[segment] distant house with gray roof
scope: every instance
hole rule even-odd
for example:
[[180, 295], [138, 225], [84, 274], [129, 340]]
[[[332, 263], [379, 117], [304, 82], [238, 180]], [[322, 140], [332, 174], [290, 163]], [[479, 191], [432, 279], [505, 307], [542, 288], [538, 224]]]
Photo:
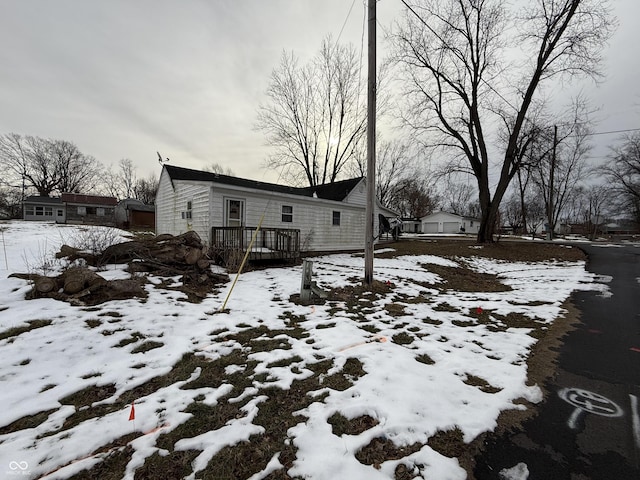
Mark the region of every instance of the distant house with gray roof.
[[114, 210], [118, 200], [114, 197], [68, 193], [63, 193], [60, 197], [28, 196], [23, 202], [23, 219], [30, 221], [48, 221], [60, 223], [99, 225], [111, 226], [115, 225]]

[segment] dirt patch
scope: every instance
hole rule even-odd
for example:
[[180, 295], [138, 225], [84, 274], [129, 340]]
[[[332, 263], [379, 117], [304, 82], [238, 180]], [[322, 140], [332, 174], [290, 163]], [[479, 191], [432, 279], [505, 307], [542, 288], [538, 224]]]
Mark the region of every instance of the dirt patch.
[[444, 279], [444, 283], [433, 285], [437, 288], [445, 290], [453, 290], [463, 292], [497, 292], [512, 291], [511, 287], [502, 283], [497, 275], [477, 272], [466, 268], [458, 267], [451, 267], [432, 264], [424, 264], [423, 268], [439, 276]]
[[376, 254], [376, 258], [393, 258], [403, 255], [433, 255], [453, 259], [457, 257], [478, 257], [517, 262], [536, 262], [549, 260], [564, 261], [573, 261], [586, 260], [586, 256], [583, 251], [575, 247], [539, 242], [515, 241], [503, 241], [491, 244], [478, 244], [474, 241], [441, 239], [435, 241], [417, 240], [406, 240], [385, 244], [383, 248], [391, 248], [395, 251]]
[[370, 429], [379, 424], [378, 420], [368, 415], [360, 416], [352, 419], [348, 419], [339, 413], [336, 413], [327, 419], [328, 423], [332, 426], [332, 433], [337, 436], [348, 435], [358, 435]]
[[358, 451], [355, 456], [360, 462], [366, 465], [371, 465], [378, 470], [383, 462], [400, 459], [419, 451], [424, 446], [418, 443], [406, 446], [396, 446], [391, 440], [384, 437], [378, 437], [373, 439], [370, 443]]

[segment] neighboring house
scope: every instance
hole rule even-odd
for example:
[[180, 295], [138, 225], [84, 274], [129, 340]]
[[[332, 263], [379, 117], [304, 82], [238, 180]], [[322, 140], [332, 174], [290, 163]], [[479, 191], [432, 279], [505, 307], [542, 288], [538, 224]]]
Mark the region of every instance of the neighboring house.
[[422, 229], [422, 233], [429, 234], [434, 234], [438, 233], [451, 234], [463, 233], [470, 234], [478, 234], [480, 225], [480, 219], [476, 218], [466, 217], [455, 214], [439, 211], [421, 218]]
[[115, 226], [114, 208], [117, 202], [116, 198], [103, 196], [63, 193], [60, 198], [31, 196], [26, 198], [23, 202], [23, 216], [24, 220], [54, 221], [59, 223], [103, 225]]
[[422, 222], [420, 218], [410, 217], [404, 217], [401, 219], [402, 223], [402, 233], [422, 233]]
[[119, 201], [115, 208], [115, 216], [116, 224], [119, 228], [130, 229], [146, 229], [155, 230], [155, 205], [147, 205], [136, 199], [129, 199]]
[[49, 221], [59, 223], [65, 223], [66, 219], [65, 212], [65, 207], [61, 199], [43, 196], [29, 196], [24, 199], [23, 204], [23, 219], [33, 221]]
[[115, 207], [118, 199], [113, 197], [67, 193], [63, 193], [61, 199], [66, 207], [66, 223], [79, 224], [106, 225], [115, 226]]
[[[156, 199], [156, 233], [178, 235], [190, 230], [197, 232], [205, 243], [214, 247], [223, 244], [238, 243], [246, 248], [249, 240], [231, 236], [230, 230], [247, 229], [249, 236], [264, 216], [256, 248], [282, 248], [286, 244], [299, 251], [328, 251], [360, 249], [364, 247], [365, 228], [366, 180], [360, 177], [312, 187], [296, 188], [168, 165], [164, 165], [160, 178]], [[374, 214], [374, 233], [379, 231], [378, 214], [386, 215], [379, 205]]]

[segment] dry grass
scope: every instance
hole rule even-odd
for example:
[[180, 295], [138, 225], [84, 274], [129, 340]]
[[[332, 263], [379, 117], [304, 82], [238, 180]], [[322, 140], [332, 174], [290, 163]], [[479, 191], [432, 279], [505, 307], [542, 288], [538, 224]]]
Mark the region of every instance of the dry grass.
[[[96, 402], [111, 397], [115, 392], [114, 385], [92, 386], [61, 399], [61, 403], [75, 406], [76, 410], [54, 434], [89, 420], [124, 408], [133, 401], [174, 383], [187, 380], [198, 367], [201, 372], [198, 378], [182, 386], [185, 390], [232, 385], [231, 391], [214, 405], [205, 404], [198, 397], [183, 411], [192, 415], [189, 419], [158, 438], [156, 445], [168, 453], [150, 455], [134, 476], [139, 480], [182, 478], [192, 472], [191, 463], [200, 451], [176, 451], [175, 442], [223, 427], [228, 422], [247, 416], [242, 407], [258, 395], [266, 396], [253, 423], [264, 427], [264, 433], [252, 436], [248, 441], [223, 448], [197, 476], [202, 479], [243, 480], [261, 471], [276, 454], [284, 467], [266, 476], [266, 480], [291, 479], [287, 472], [296, 458], [296, 449], [287, 433], [290, 428], [308, 419], [299, 413], [313, 402], [323, 401], [327, 394], [317, 395], [321, 389], [346, 390], [367, 373], [357, 358], [348, 358], [340, 372], [327, 375], [334, 364], [332, 359], [320, 359], [315, 363], [304, 365], [313, 374], [304, 380], [295, 380], [287, 391], [269, 385], [269, 376], [255, 374], [257, 362], [248, 358], [252, 353], [293, 348], [288, 338], [305, 339], [311, 335], [300, 325], [308, 321], [306, 316], [285, 312], [281, 317], [286, 327], [274, 330], [265, 327], [248, 327], [234, 334], [221, 327], [210, 334], [210, 341], [234, 341], [243, 346], [213, 361], [195, 353], [185, 354], [172, 371], [124, 393], [110, 404], [91, 407]], [[477, 256], [513, 261], [584, 260], [581, 250], [560, 247], [556, 245], [503, 242], [478, 248], [471, 241], [404, 241], [388, 245], [396, 251], [377, 255], [389, 258], [401, 255], [437, 255], [456, 260], [460, 267], [441, 267], [430, 264], [423, 266], [446, 281], [442, 288], [470, 292], [496, 292], [509, 290], [496, 276], [475, 273], [465, 267], [464, 257]], [[553, 370], [557, 347], [570, 322], [566, 320], [547, 325], [538, 320], [515, 314], [501, 316], [487, 310], [473, 310], [465, 313], [470, 320], [457, 320], [456, 326], [467, 329], [482, 323], [495, 332], [514, 327], [531, 329], [531, 335], [539, 340], [528, 359], [530, 382], [542, 385]], [[365, 331], [374, 334], [380, 330], [367, 322], [365, 315], [375, 307], [373, 303], [393, 293], [393, 286], [376, 281], [371, 289], [359, 285], [331, 290], [328, 300], [331, 311], [347, 315]], [[102, 458], [101, 462], [71, 478], [113, 480], [121, 478], [133, 452], [129, 443], [142, 433], [135, 433], [103, 447], [94, 453]], [[457, 429], [438, 432], [428, 440], [428, 445], [445, 456], [458, 458], [463, 467], [472, 473], [473, 457], [481, 448], [485, 434], [470, 444], [464, 444], [461, 430]], [[357, 452], [356, 457], [361, 463], [378, 468], [386, 461], [400, 459], [422, 448], [422, 444], [399, 446], [384, 437], [377, 437]], [[328, 420], [335, 435], [357, 435], [377, 426], [379, 421], [367, 415], [350, 419], [336, 412]], [[44, 411], [21, 419], [0, 429], [0, 435], [38, 426], [54, 411]], [[410, 298], [397, 296], [384, 306], [389, 316], [404, 316], [407, 304], [432, 301], [423, 296]], [[497, 432], [514, 428], [533, 411], [508, 410], [499, 417]], [[131, 353], [141, 353], [163, 345], [135, 332], [116, 346], [122, 347], [141, 342]], [[399, 330], [390, 340], [399, 345], [411, 345], [420, 334], [400, 321], [395, 326]], [[121, 315], [115, 311], [98, 314], [99, 319], [87, 320], [85, 329], [118, 322]], [[500, 390], [477, 375], [466, 374], [464, 382], [489, 394]], [[0, 339], [10, 338], [51, 323], [34, 323], [0, 333]], [[293, 354], [267, 366], [292, 368], [303, 359]], [[408, 466], [401, 464], [395, 470], [395, 480], [408, 480], [416, 477]], [[436, 362], [424, 352], [415, 359], [428, 366]], [[457, 308], [443, 303], [435, 307], [436, 311], [457, 312]], [[259, 390], [240, 401], [229, 401], [245, 393], [250, 387]], [[423, 318], [425, 324], [440, 325], [442, 320]], [[226, 373], [232, 364], [244, 367], [234, 373]], [[336, 323], [330, 322], [316, 328], [332, 328]], [[117, 330], [104, 330], [107, 336]]]

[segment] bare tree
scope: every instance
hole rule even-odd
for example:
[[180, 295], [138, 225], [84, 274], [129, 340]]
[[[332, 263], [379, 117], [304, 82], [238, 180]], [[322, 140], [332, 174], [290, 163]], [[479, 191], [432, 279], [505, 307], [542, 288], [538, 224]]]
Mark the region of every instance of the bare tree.
[[547, 210], [547, 217], [548, 231], [552, 236], [561, 217], [577, 188], [590, 174], [586, 161], [592, 146], [589, 142], [590, 129], [586, 104], [581, 101], [577, 101], [570, 112], [571, 117], [565, 117], [568, 121], [553, 128], [554, 133], [550, 141], [550, 146], [540, 145], [545, 153], [533, 167], [533, 180], [537, 187], [537, 191], [543, 200]]
[[591, 185], [586, 189], [587, 207], [584, 212], [585, 222], [589, 238], [593, 240], [598, 234], [599, 230], [605, 222], [610, 204], [610, 188], [605, 185]]
[[544, 223], [546, 211], [546, 207], [539, 195], [530, 195], [525, 198], [526, 212], [526, 229], [532, 236], [533, 239], [539, 227]]
[[397, 183], [392, 190], [389, 201], [389, 207], [399, 212], [402, 217], [419, 218], [433, 212], [438, 202], [438, 198], [433, 189], [426, 181], [418, 178], [405, 178]]
[[6, 176], [12, 178], [13, 186], [17, 186], [20, 181], [22, 185], [23, 196], [27, 188], [34, 188], [40, 196], [48, 196], [59, 187], [60, 179], [57, 173], [55, 165], [50, 156], [51, 142], [42, 138], [30, 136], [23, 137], [14, 133], [0, 136], [0, 159]]
[[[377, 157], [375, 166], [376, 190], [376, 197], [384, 207], [389, 207], [396, 185], [411, 176], [415, 177], [419, 174], [415, 159], [411, 152], [411, 147], [409, 143], [402, 139], [395, 139], [391, 141], [382, 141], [380, 136], [376, 137], [380, 141], [376, 148]], [[367, 165], [366, 164], [366, 151], [362, 148], [358, 148], [355, 154], [355, 162], [346, 170], [354, 176], [366, 176]]]
[[108, 194], [119, 199], [134, 198], [135, 196], [135, 189], [137, 182], [136, 168], [131, 159], [123, 158], [118, 163], [118, 169], [114, 172], [110, 167], [107, 171], [105, 175], [106, 182], [104, 186]]
[[28, 189], [35, 189], [40, 196], [49, 196], [55, 192], [77, 192], [91, 190], [95, 187], [100, 176], [101, 166], [93, 157], [83, 154], [74, 143], [64, 140], [56, 140], [30, 136], [23, 136], [13, 133], [0, 136], [0, 164], [3, 168], [4, 174], [4, 183], [8, 186], [21, 189], [23, 197]]
[[21, 192], [21, 197], [25, 197], [26, 181], [26, 176], [30, 163], [30, 150], [25, 138], [17, 134], [11, 133], [0, 136], [0, 163], [3, 173], [0, 177], [0, 185], [5, 187], [19, 189]]
[[231, 176], [235, 176], [235, 175], [232, 169], [228, 167], [225, 167], [221, 164], [216, 162], [212, 162], [212, 163], [207, 166], [206, 166], [204, 170], [210, 172], [223, 175]]
[[94, 190], [100, 181], [102, 174], [102, 167], [98, 161], [93, 157], [82, 153], [74, 143], [63, 140], [52, 140], [50, 143], [50, 156], [56, 170], [59, 181], [57, 189], [61, 192], [76, 193], [81, 193]]
[[472, 204], [473, 204], [472, 200], [475, 196], [475, 189], [472, 184], [457, 182], [449, 180], [440, 193], [443, 209], [451, 213], [464, 216], [471, 216], [473, 213]]
[[366, 102], [361, 99], [362, 90], [366, 83], [361, 81], [359, 67], [359, 58], [353, 45], [339, 45], [329, 37], [323, 41], [319, 54], [309, 63], [303, 66], [293, 53], [283, 53], [280, 64], [272, 73], [270, 84], [267, 91], [268, 102], [259, 107], [256, 128], [266, 135], [268, 144], [276, 150], [269, 160], [270, 167], [284, 169], [284, 177], [295, 183], [312, 186], [334, 182], [352, 158], [366, 131]]
[[152, 175], [145, 179], [138, 179], [134, 187], [134, 198], [142, 202], [147, 205], [154, 205], [159, 182], [157, 176]]
[[611, 189], [611, 193], [619, 211], [631, 215], [636, 223], [640, 225], [640, 133], [634, 133], [623, 138], [621, 144], [612, 148], [612, 153], [608, 162], [601, 170], [609, 182]]
[[[407, 8], [404, 19], [394, 34], [398, 60], [406, 75], [406, 96], [409, 107], [403, 116], [407, 124], [419, 134], [428, 134], [431, 144], [440, 147], [476, 177], [482, 216], [478, 242], [492, 242], [500, 203], [510, 183], [520, 167], [521, 150], [528, 116], [540, 86], [553, 77], [580, 75], [597, 77], [600, 51], [611, 33], [613, 25], [606, 0], [537, 0], [512, 7], [519, 15], [510, 15], [507, 3], [499, 0], [421, 0], [413, 8], [403, 1]], [[493, 142], [489, 135], [494, 125], [501, 121], [510, 126], [503, 142]], [[509, 65], [507, 47], [519, 47], [517, 58], [525, 59], [519, 65], [514, 59]], [[495, 188], [490, 187], [492, 165], [497, 165]]]
[[514, 193], [503, 201], [501, 207], [501, 217], [503, 220], [503, 224], [509, 227], [510, 231], [515, 234], [520, 234], [525, 230], [524, 219], [522, 208], [523, 201], [519, 195]]
[[22, 217], [22, 199], [20, 188], [0, 187], [0, 218], [4, 219], [20, 218]]

